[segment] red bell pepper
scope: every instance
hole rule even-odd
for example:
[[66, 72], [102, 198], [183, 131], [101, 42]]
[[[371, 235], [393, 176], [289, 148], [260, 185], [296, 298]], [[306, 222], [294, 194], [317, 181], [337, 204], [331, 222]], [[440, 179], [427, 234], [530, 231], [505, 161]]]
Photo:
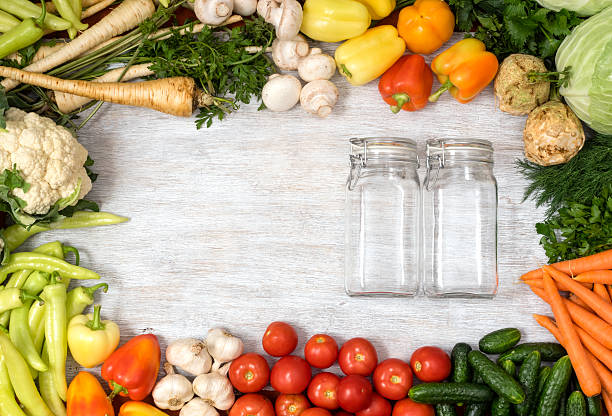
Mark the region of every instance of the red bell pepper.
[[148, 404], [143, 402], [133, 401], [128, 401], [122, 405], [119, 411], [119, 416], [166, 416], [168, 414]]
[[145, 334], [133, 338], [116, 350], [111, 355], [103, 364], [101, 373], [103, 378], [108, 382], [112, 391], [110, 396], [111, 400], [118, 394], [128, 397], [133, 400], [143, 400], [152, 390], [156, 381], [160, 367], [161, 353], [157, 337], [152, 334]]
[[406, 55], [402, 57], [388, 70], [384, 73], [379, 82], [379, 91], [384, 101], [391, 105], [391, 111], [396, 114], [402, 109], [406, 111], [416, 111], [422, 109], [427, 105], [429, 96], [433, 85], [433, 73], [422, 56], [416, 55]]
[[66, 404], [67, 416], [114, 416], [114, 410], [112, 404], [103, 388], [94, 375], [87, 372], [83, 371], [78, 373], [72, 381], [67, 391], [67, 400]]

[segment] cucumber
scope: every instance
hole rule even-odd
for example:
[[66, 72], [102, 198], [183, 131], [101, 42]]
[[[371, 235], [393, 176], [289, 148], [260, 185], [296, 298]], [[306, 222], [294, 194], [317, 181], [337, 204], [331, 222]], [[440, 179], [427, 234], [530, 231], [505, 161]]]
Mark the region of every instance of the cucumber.
[[[502, 397], [498, 397], [493, 400], [491, 408], [491, 416], [510, 416], [511, 408], [511, 403], [506, 399]], [[516, 368], [513, 362], [509, 360], [505, 360], [501, 364], [502, 369], [511, 376], [515, 376]]]
[[435, 410], [436, 416], [456, 416], [455, 406], [452, 404], [438, 404], [435, 406]]
[[587, 406], [586, 401], [582, 392], [578, 391], [573, 391], [569, 396], [567, 400], [566, 411], [566, 416], [587, 416]]
[[411, 388], [409, 392], [409, 397], [414, 401], [419, 403], [434, 404], [451, 404], [462, 403], [485, 402], [490, 402], [494, 397], [493, 392], [486, 385], [471, 383], [457, 383], [452, 382], [448, 383], [432, 383], [420, 384]]
[[570, 382], [564, 393], [561, 398], [559, 404], [559, 408], [557, 412], [557, 416], [566, 416], [566, 411], [567, 401], [569, 397], [569, 390], [571, 383], [572, 382]]
[[559, 343], [525, 343], [519, 345], [508, 351], [500, 355], [498, 362], [506, 360], [510, 360], [516, 363], [519, 363], [525, 360], [528, 354], [535, 350], [539, 351], [541, 355], [541, 360], [545, 362], [554, 362], [567, 354], [564, 348]]
[[482, 352], [490, 354], [500, 354], [509, 350], [519, 342], [521, 338], [521, 334], [519, 330], [515, 328], [505, 328], [490, 333], [484, 336], [479, 342], [479, 348]]
[[468, 382], [471, 378], [471, 370], [468, 364], [467, 356], [471, 349], [469, 345], [465, 343], [457, 343], [454, 347], [451, 353], [452, 365], [453, 365], [452, 376], [452, 382], [458, 382], [463, 383]]
[[566, 389], [570, 379], [572, 371], [572, 368], [570, 360], [568, 356], [564, 356], [555, 363], [546, 381], [541, 394], [536, 412], [536, 416], [555, 416], [559, 408], [559, 403]]
[[550, 375], [552, 369], [549, 367], [542, 367], [539, 372], [538, 379], [538, 387], [536, 396], [538, 401], [541, 394], [542, 392], [544, 387], [547, 380]]
[[481, 352], [473, 350], [468, 355], [468, 360], [473, 369], [481, 375], [484, 381], [493, 391], [513, 404], [522, 403], [525, 399], [525, 393], [519, 383], [511, 376], [506, 373], [502, 368], [497, 365]]
[[[583, 396], [585, 396], [587, 411], [588, 416], [601, 416], [602, 412], [602, 402], [601, 395], [598, 395], [590, 397], [586, 397], [583, 392]], [[581, 388], [578, 383], [578, 389], [582, 392]]]
[[524, 402], [516, 405], [515, 408], [517, 416], [528, 416], [537, 398], [538, 382], [538, 378], [540, 370], [541, 360], [541, 354], [537, 350], [530, 353], [524, 361], [519, 370], [518, 379], [526, 394], [526, 398]]
[[[488, 403], [484, 402], [480, 403], [468, 403], [465, 407], [464, 416], [483, 416], [486, 414], [489, 407]], [[481, 376], [475, 371], [473, 377], [473, 382], [479, 384], [485, 384]]]

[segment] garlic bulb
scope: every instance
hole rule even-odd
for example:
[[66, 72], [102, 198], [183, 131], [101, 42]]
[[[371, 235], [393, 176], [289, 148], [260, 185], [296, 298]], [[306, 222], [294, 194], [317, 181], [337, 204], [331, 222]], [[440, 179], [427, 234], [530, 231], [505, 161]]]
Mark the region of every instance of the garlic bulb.
[[194, 398], [183, 407], [180, 412], [178, 416], [219, 416], [219, 414], [215, 408], [208, 404], [205, 400], [198, 398]]
[[218, 369], [223, 363], [231, 361], [239, 357], [243, 352], [244, 346], [242, 340], [230, 334], [223, 329], [219, 328], [213, 328], [208, 331], [206, 342], [207, 347], [209, 352], [215, 360], [213, 370]]
[[207, 374], [202, 374], [195, 378], [193, 382], [193, 390], [195, 394], [217, 409], [222, 410], [227, 410], [231, 408], [235, 400], [235, 398], [232, 384], [227, 377], [216, 372], [212, 372]]
[[182, 408], [184, 404], [193, 398], [194, 394], [190, 381], [182, 375], [175, 373], [173, 367], [169, 363], [165, 363], [164, 368], [167, 375], [157, 382], [152, 392], [153, 399], [156, 406], [161, 409], [166, 409], [174, 411]]
[[171, 365], [175, 366], [188, 373], [196, 376], [210, 371], [212, 363], [211, 357], [206, 348], [205, 342], [191, 338], [177, 340], [171, 343], [166, 350], [166, 359]]

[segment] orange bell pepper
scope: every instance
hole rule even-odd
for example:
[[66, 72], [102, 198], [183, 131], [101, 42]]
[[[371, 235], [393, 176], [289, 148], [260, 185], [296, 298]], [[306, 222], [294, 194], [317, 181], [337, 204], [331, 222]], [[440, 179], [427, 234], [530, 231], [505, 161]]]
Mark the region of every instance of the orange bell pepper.
[[439, 81], [442, 85], [438, 91], [430, 96], [429, 100], [435, 103], [441, 94], [448, 90], [457, 101], [464, 103], [471, 101], [477, 95], [495, 78], [498, 68], [498, 60], [493, 53], [487, 52], [484, 43], [474, 38], [467, 38], [458, 42], [435, 58], [431, 66]]
[[454, 30], [455, 21], [455, 17], [447, 3], [441, 0], [418, 0], [411, 6], [406, 7], [400, 11], [397, 25], [400, 36], [404, 39], [409, 50], [416, 54], [430, 54], [438, 49], [451, 38]]
[[114, 412], [112, 404], [103, 388], [94, 375], [87, 372], [82, 371], [73, 379], [68, 389], [66, 406], [67, 416], [114, 416]]
[[155, 407], [143, 402], [135, 401], [128, 401], [121, 406], [118, 416], [168, 416], [168, 414], [160, 410]]

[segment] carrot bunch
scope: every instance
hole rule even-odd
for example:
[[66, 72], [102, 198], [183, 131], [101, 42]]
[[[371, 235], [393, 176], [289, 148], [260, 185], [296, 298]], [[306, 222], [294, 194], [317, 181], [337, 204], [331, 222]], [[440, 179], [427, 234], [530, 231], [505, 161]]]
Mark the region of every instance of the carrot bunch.
[[[544, 315], [533, 315], [537, 322], [552, 333], [555, 337], [566, 349], [583, 392], [589, 396], [601, 394], [609, 414], [612, 414], [612, 288], [612, 249], [592, 256], [552, 264], [526, 273], [521, 278], [532, 290], [537, 295], [551, 306], [555, 321]], [[569, 292], [569, 297], [563, 297], [559, 291]]]

